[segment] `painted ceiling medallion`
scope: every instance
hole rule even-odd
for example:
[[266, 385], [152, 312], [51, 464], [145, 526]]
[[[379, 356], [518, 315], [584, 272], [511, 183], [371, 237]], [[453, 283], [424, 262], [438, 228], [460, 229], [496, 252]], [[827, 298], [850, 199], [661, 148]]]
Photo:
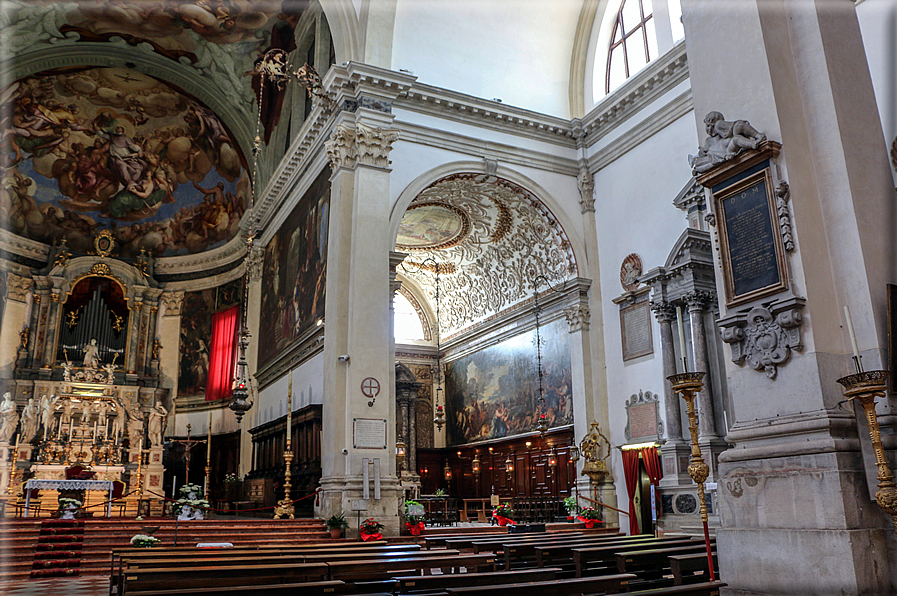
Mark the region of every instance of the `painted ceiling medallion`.
[[464, 211], [457, 207], [441, 203], [430, 202], [411, 205], [405, 214], [400, 224], [397, 240], [397, 249], [402, 250], [438, 250], [453, 247], [466, 238], [470, 232], [470, 219]]

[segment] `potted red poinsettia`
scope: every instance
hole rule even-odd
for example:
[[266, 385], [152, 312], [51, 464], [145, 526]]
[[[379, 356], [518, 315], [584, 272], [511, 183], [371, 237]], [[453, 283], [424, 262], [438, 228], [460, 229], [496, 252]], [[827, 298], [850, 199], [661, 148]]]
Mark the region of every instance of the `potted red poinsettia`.
[[493, 519], [495, 519], [499, 526], [516, 525], [516, 523], [511, 518], [514, 512], [509, 503], [497, 505], [493, 510], [492, 515]]
[[586, 529], [592, 529], [597, 524], [601, 524], [604, 522], [600, 520], [600, 515], [598, 511], [591, 507], [584, 507], [577, 519], [584, 523]]
[[383, 538], [381, 531], [384, 526], [372, 518], [368, 518], [361, 523], [360, 530], [362, 541], [371, 541], [380, 540]]

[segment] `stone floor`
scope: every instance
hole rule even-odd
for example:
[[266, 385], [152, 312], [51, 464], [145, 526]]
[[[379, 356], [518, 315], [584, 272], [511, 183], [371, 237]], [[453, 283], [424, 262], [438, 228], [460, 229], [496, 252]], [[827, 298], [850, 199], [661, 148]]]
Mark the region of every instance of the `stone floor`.
[[104, 576], [93, 576], [91, 577], [69, 578], [59, 578], [43, 580], [27, 580], [8, 582], [0, 582], [0, 594], [7, 596], [106, 596], [109, 592], [109, 578]]

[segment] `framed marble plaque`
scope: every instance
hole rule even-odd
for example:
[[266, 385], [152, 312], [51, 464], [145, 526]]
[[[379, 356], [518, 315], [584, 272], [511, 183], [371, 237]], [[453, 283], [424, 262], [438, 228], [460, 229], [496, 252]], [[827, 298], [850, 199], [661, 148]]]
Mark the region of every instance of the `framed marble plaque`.
[[622, 345], [622, 359], [626, 361], [654, 353], [651, 327], [651, 315], [648, 300], [643, 300], [620, 307], [620, 318]]
[[727, 306], [732, 307], [787, 290], [787, 277], [783, 244], [777, 214], [770, 169], [766, 167], [713, 194], [715, 212], [719, 230], [720, 250]]

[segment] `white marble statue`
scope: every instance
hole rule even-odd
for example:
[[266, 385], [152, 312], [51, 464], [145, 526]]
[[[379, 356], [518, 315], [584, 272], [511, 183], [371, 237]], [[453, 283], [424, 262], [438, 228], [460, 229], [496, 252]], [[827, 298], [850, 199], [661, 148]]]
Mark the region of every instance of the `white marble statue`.
[[148, 432], [150, 443], [152, 447], [157, 447], [162, 445], [162, 436], [165, 425], [165, 421], [169, 411], [160, 403], [155, 406], [149, 413]]
[[112, 425], [111, 436], [118, 439], [122, 433], [124, 428], [125, 414], [124, 416], [123, 408], [114, 403], [110, 405], [110, 411], [107, 415], [112, 418]]
[[753, 128], [749, 122], [742, 120], [726, 121], [721, 113], [716, 111], [711, 111], [705, 117], [704, 121], [708, 137], [700, 148], [697, 156], [689, 156], [689, 162], [695, 174], [706, 172], [716, 165], [732, 158], [745, 149], [754, 149], [762, 142], [766, 140], [766, 135]]
[[12, 438], [19, 421], [19, 416], [16, 409], [16, 404], [10, 392], [6, 392], [3, 396], [2, 402], [0, 402], [0, 443], [9, 443]]
[[32, 396], [28, 401], [21, 414], [22, 422], [22, 429], [21, 442], [25, 444], [31, 443], [37, 434], [40, 421], [40, 409]]
[[97, 341], [95, 338], [90, 340], [89, 344], [83, 348], [84, 355], [83, 362], [83, 367], [91, 369], [97, 369], [99, 362], [99, 349], [97, 345]]
[[114, 378], [115, 364], [110, 363], [101, 367], [107, 372], [106, 384], [114, 384]]
[[72, 366], [70, 362], [66, 361], [63, 365], [63, 380], [67, 382], [72, 382]]
[[144, 417], [138, 404], [135, 400], [126, 411], [128, 420], [127, 423], [128, 437], [132, 448], [138, 447], [143, 436], [144, 426]]

